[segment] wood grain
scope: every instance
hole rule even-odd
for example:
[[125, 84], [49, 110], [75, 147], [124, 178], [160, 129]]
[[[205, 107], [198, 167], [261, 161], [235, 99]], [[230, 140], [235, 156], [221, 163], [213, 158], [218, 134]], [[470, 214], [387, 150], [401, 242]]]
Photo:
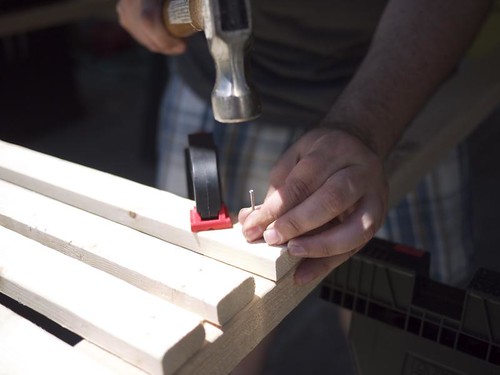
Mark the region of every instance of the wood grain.
[[191, 233], [189, 213], [194, 206], [194, 202], [160, 190], [133, 182], [125, 179], [11, 144], [0, 141], [0, 178], [39, 193], [159, 238], [272, 280], [277, 280], [285, 274], [297, 263], [297, 259], [289, 256], [285, 246], [269, 246], [263, 242], [250, 244], [244, 239], [239, 224], [229, 229], [196, 233]]
[[[322, 277], [304, 286], [299, 286], [294, 283], [292, 270], [277, 283], [256, 276], [256, 296], [253, 302], [246, 307], [224, 326], [222, 330], [213, 326], [209, 327], [209, 323], [205, 323], [205, 329], [208, 343], [192, 358], [183, 365], [175, 375], [199, 374], [210, 375], [227, 374], [312, 291], [318, 286]], [[336, 258], [338, 266], [348, 258], [343, 255]]]
[[254, 279], [248, 273], [196, 253], [192, 252], [124, 226], [4, 181], [0, 180], [0, 224], [25, 236], [122, 279], [142, 289], [159, 296], [180, 307], [193, 312], [217, 325], [224, 324], [253, 299], [255, 288]]
[[171, 374], [190, 357], [199, 350], [204, 342], [205, 336], [201, 318], [112, 276], [57, 252], [0, 226], [0, 291], [14, 299], [28, 306], [92, 342], [119, 356], [129, 362], [152, 374]]

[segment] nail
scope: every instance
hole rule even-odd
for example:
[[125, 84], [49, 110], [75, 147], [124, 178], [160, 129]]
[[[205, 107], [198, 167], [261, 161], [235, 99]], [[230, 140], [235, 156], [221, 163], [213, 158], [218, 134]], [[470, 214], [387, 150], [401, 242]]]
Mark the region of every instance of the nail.
[[264, 239], [268, 245], [275, 245], [281, 243], [282, 241], [281, 235], [274, 229], [267, 229], [263, 234]]
[[251, 206], [252, 211], [256, 210], [255, 209], [255, 197], [254, 190], [253, 189], [249, 190], [249, 191]]

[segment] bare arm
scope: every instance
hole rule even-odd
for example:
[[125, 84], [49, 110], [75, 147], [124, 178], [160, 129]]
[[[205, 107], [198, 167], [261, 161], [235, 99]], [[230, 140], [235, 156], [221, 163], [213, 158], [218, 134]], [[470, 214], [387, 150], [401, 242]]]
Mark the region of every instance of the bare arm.
[[325, 119], [323, 125], [344, 128], [355, 133], [379, 155], [385, 157], [391, 150], [404, 128], [442, 81], [448, 77], [462, 56], [470, 45], [490, 7], [491, 0], [393, 0], [388, 3], [373, 39], [371, 47], [361, 67], [340, 98]]
[[254, 212], [245, 209], [240, 212], [239, 219], [243, 224], [243, 233], [250, 242], [262, 236], [270, 245], [287, 243], [290, 254], [304, 258], [296, 273], [297, 283], [305, 283], [324, 274], [345, 260], [365, 244], [382, 224], [387, 210], [387, 185], [383, 169], [383, 161], [394, 146], [406, 126], [441, 82], [448, 77], [471, 42], [489, 8], [490, 0], [390, 0], [374, 36], [370, 50], [355, 76], [318, 128], [305, 135], [285, 153], [272, 172], [268, 194], [262, 206]]

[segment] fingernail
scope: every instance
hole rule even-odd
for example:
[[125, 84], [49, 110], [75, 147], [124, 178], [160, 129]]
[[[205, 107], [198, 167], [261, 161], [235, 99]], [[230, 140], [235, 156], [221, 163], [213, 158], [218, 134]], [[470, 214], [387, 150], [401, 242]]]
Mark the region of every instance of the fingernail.
[[241, 208], [238, 214], [238, 221], [241, 223], [243, 223], [248, 217], [251, 211], [250, 210], [252, 209], [245, 208]]
[[289, 243], [288, 247], [288, 251], [292, 256], [303, 257], [307, 255], [306, 250], [301, 246], [291, 243]]
[[262, 233], [259, 227], [252, 227], [245, 230], [244, 230], [243, 234], [245, 238], [249, 241], [253, 241], [256, 240], [262, 236]]
[[282, 239], [279, 233], [274, 229], [267, 229], [263, 234], [264, 239], [268, 245], [274, 245], [278, 244], [282, 242]]

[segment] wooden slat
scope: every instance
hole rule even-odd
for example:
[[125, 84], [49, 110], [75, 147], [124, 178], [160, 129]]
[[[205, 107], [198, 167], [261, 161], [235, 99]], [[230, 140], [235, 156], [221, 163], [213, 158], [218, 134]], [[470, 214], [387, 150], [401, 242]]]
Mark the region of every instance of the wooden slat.
[[500, 45], [482, 58], [472, 59], [462, 66], [459, 72], [441, 87], [431, 99], [423, 110], [410, 125], [387, 162], [390, 188], [389, 207], [395, 206], [406, 193], [414, 188], [420, 179], [443, 157], [482, 122], [500, 103]]
[[205, 335], [199, 317], [145, 292], [119, 279], [57, 252], [0, 226], [0, 290], [7, 295], [39, 312], [58, 323], [142, 369], [153, 374], [171, 374], [200, 348], [204, 342]]
[[61, 0], [54, 3], [45, 4], [9, 13], [0, 14], [0, 36], [5, 36], [32, 31], [43, 28], [57, 26], [69, 23], [89, 17], [98, 16], [105, 14], [108, 15], [113, 13], [116, 1], [114, 0]]
[[192, 252], [87, 212], [54, 200], [4, 181], [0, 180], [0, 225], [16, 231], [43, 244], [125, 280], [140, 288], [157, 295], [185, 309], [189, 310], [218, 325], [224, 324], [253, 299], [255, 289], [254, 280], [248, 273], [199, 254]]
[[84, 375], [110, 375], [114, 373], [84, 355], [76, 351], [72, 347], [25, 319], [19, 316], [0, 304], [0, 374], [11, 375], [37, 375], [42, 374], [61, 375], [65, 374]]
[[[211, 342], [206, 345], [191, 359], [180, 368], [176, 375], [194, 375], [199, 374], [210, 375], [227, 374], [270, 332], [320, 283], [319, 279], [303, 286], [298, 286], [293, 283], [293, 270], [276, 283], [256, 276], [256, 297], [252, 303], [245, 308], [223, 327], [223, 331], [205, 322], [205, 330], [207, 334], [207, 340]], [[342, 258], [339, 262], [346, 259]]]
[[189, 211], [193, 208], [194, 202], [157, 189], [152, 188], [115, 176], [4, 142], [0, 141], [0, 178], [119, 223], [123, 224], [175, 244], [273, 280], [277, 280], [281, 277], [297, 263], [297, 258], [290, 257], [284, 246], [269, 246], [263, 242], [249, 244], [243, 236], [239, 225], [229, 229], [196, 233], [190, 231]]

